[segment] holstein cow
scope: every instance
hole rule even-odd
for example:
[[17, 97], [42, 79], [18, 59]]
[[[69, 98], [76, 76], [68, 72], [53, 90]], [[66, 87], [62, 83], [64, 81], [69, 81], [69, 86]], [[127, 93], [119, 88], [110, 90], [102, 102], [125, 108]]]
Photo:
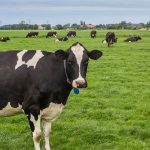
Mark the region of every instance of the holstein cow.
[[76, 31], [70, 31], [67, 33], [67, 37], [76, 37]]
[[2, 42], [8, 42], [6, 41], [11, 39], [8, 37], [1, 37], [0, 40]]
[[97, 50], [88, 51], [83, 45], [79, 43], [75, 43], [66, 51], [58, 50], [54, 53], [38, 50], [30, 50], [16, 51], [0, 52], [0, 103], [0, 115], [5, 116], [12, 115], [16, 113], [23, 112], [25, 113], [29, 121], [30, 127], [32, 132], [35, 150], [40, 150], [40, 138], [42, 134], [41, 125], [43, 129], [43, 133], [45, 141], [45, 149], [50, 150], [49, 141], [49, 136], [51, 129], [51, 124], [55, 119], [59, 117], [67, 101], [69, 95], [73, 87], [80, 88], [86, 88], [87, 86], [86, 76], [89, 59], [93, 59], [96, 60], [102, 56], [102, 52]]
[[135, 37], [130, 37], [123, 41], [126, 42], [135, 42], [142, 39], [140, 36], [133, 36]]
[[38, 37], [39, 33], [40, 32], [29, 32], [26, 37], [26, 38], [31, 37]]
[[117, 42], [117, 38], [115, 37], [115, 33], [113, 32], [108, 32], [106, 35], [105, 39], [108, 45], [109, 48], [111, 44], [112, 46], [114, 42], [115, 44]]
[[53, 32], [48, 32], [46, 36], [46, 38], [51, 37], [56, 37], [57, 33], [56, 31], [51, 31]]
[[65, 37], [59, 38], [56, 39], [55, 42], [60, 41], [67, 41], [68, 39], [66, 36]]
[[96, 38], [96, 35], [97, 31], [93, 30], [92, 30], [90, 34], [91, 38]]

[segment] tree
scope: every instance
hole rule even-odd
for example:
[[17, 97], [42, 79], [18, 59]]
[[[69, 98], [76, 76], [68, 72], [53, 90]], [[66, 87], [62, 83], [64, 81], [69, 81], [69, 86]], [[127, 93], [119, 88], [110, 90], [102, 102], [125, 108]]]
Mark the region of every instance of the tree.
[[126, 21], [121, 21], [121, 23], [119, 23], [119, 29], [126, 29], [127, 25]]
[[70, 23], [66, 23], [68, 24], [63, 25], [63, 29], [67, 29], [70, 28]]
[[45, 29], [47, 30], [51, 30], [51, 25], [49, 24], [42, 24], [41, 26]]
[[25, 21], [23, 20], [18, 24], [25, 24]]
[[84, 26], [85, 25], [85, 21], [80, 20], [82, 21], [79, 22], [81, 23], [79, 24]]
[[36, 24], [34, 24], [33, 27], [34, 30], [38, 30], [38, 25]]
[[71, 28], [75, 29], [79, 29], [80, 25], [74, 23], [74, 24], [71, 25]]
[[149, 29], [150, 27], [150, 21], [146, 23], [146, 28]]
[[54, 29], [59, 30], [63, 29], [63, 26], [61, 24], [57, 24], [54, 28]]

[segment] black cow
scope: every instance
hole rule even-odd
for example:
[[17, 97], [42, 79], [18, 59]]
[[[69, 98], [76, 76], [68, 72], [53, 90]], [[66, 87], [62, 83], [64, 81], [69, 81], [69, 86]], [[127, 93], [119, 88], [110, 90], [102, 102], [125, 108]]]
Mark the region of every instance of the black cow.
[[26, 38], [31, 37], [38, 37], [39, 33], [40, 32], [29, 32], [26, 37]]
[[108, 45], [109, 48], [111, 44], [112, 46], [114, 42], [115, 44], [117, 42], [117, 38], [115, 37], [115, 33], [113, 32], [108, 32], [106, 35], [105, 39]]
[[53, 32], [48, 32], [46, 36], [46, 38], [51, 37], [56, 37], [57, 33], [56, 31], [51, 31]]
[[66, 51], [58, 50], [54, 53], [38, 50], [31, 50], [0, 52], [0, 112], [0, 116], [6, 116], [16, 114], [14, 113], [24, 112], [28, 118], [33, 137], [34, 144], [35, 150], [40, 150], [40, 138], [42, 134], [41, 124], [44, 132], [45, 148], [46, 150], [50, 150], [49, 143], [49, 134], [51, 130], [51, 125], [52, 121], [58, 118], [62, 111], [67, 101], [69, 95], [73, 87], [83, 88], [87, 87], [86, 75], [89, 59], [97, 60], [98, 58], [102, 56], [102, 52], [97, 50], [89, 51], [80, 43], [75, 43]]
[[67, 41], [68, 39], [68, 37], [64, 36], [66, 37], [58, 38], [55, 40], [56, 42], [59, 41]]
[[126, 42], [138, 42], [136, 41], [143, 39], [139, 36], [133, 36], [135, 37], [130, 37], [123, 41]]
[[76, 31], [69, 31], [67, 34], [68, 39], [70, 37], [76, 37]]
[[97, 31], [93, 30], [90, 32], [91, 39], [92, 38], [96, 38]]
[[0, 40], [2, 42], [8, 42], [6, 41], [11, 39], [8, 37], [1, 37]]

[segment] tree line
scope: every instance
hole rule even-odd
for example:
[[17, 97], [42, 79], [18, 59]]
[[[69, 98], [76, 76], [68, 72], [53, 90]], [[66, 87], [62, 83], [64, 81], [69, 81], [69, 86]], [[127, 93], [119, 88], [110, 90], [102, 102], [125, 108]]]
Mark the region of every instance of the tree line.
[[40, 24], [42, 25], [34, 24], [28, 24], [24, 22], [26, 21], [21, 21], [21, 22], [17, 24], [13, 24], [5, 25], [0, 26], [0, 30], [49, 30], [54, 29], [54, 30], [71, 29], [77, 29], [81, 30], [92, 29], [144, 29], [142, 28], [149, 29], [150, 27], [150, 21], [146, 23], [137, 23], [137, 24], [129, 22], [123, 21], [119, 23], [109, 24], [102, 24], [94, 25], [91, 27], [88, 26], [85, 22], [86, 21], [81, 21], [80, 24], [74, 23], [75, 24], [71, 24], [69, 23], [64, 25], [58, 24], [54, 26], [51, 26], [51, 24]]

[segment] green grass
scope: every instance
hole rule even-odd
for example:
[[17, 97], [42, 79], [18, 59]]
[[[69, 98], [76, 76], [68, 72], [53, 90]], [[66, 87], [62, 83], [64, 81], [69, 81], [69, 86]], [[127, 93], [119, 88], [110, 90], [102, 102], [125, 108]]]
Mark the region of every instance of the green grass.
[[[27, 31], [0, 31], [0, 36], [10, 36], [11, 40], [6, 43], [0, 43], [0, 50], [3, 51], [7, 50], [34, 49], [41, 49], [49, 51], [54, 51], [58, 49], [62, 49], [66, 50], [73, 43], [79, 41], [89, 50], [96, 49], [100, 49], [103, 53], [102, 58], [97, 61], [90, 60], [87, 76], [88, 82], [88, 88], [80, 90], [80, 94], [78, 95], [70, 94], [67, 104], [60, 118], [52, 124], [52, 130], [50, 143], [51, 143], [52, 150], [126, 150], [150, 150], [150, 31], [124, 30], [115, 31], [119, 42], [110, 48], [100, 42], [104, 39], [104, 35], [109, 31], [105, 31], [98, 30], [98, 37], [94, 39], [89, 38], [89, 31], [77, 31], [77, 37], [73, 38], [66, 42], [59, 42], [55, 43], [55, 38], [46, 39], [44, 36], [48, 31], [40, 31], [40, 38], [31, 38], [27, 39], [25, 38]], [[17, 115], [19, 116], [5, 117], [0, 117], [0, 150], [33, 150], [33, 145], [32, 138], [27, 120], [24, 115]], [[123, 40], [130, 35], [138, 35], [142, 36], [142, 40], [135, 43], [124, 43]], [[59, 35], [61, 36], [65, 35], [67, 31], [58, 31]]]

